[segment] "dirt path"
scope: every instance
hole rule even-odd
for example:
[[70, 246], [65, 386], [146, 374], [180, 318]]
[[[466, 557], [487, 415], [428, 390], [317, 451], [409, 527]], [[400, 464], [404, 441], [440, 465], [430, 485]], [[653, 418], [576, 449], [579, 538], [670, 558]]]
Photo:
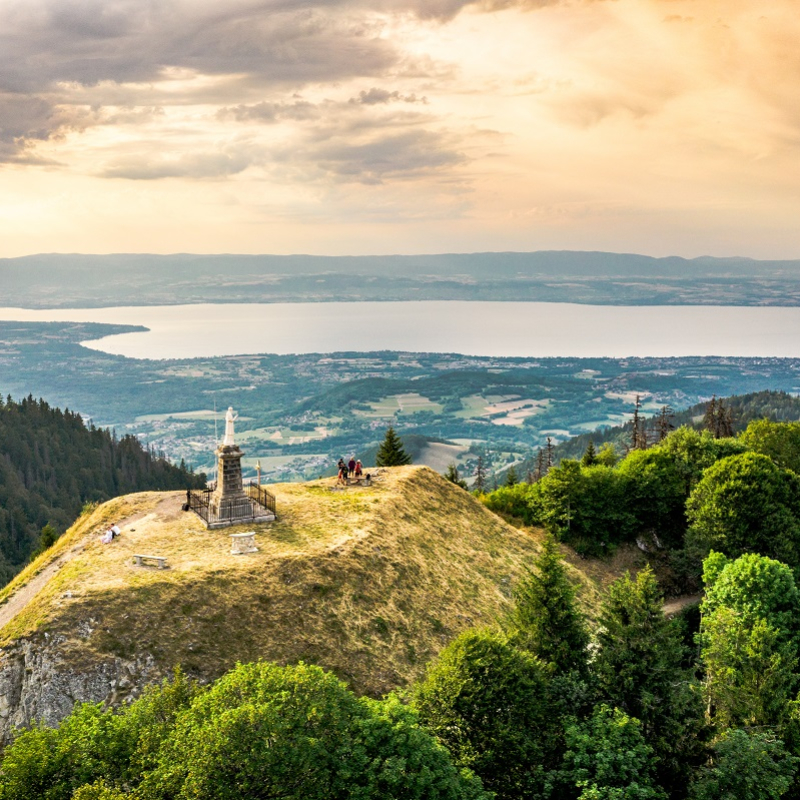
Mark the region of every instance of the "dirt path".
[[[58, 571], [63, 566], [82, 552], [93, 538], [98, 536], [98, 531], [94, 530], [85, 535], [81, 540], [59, 556], [27, 583], [15, 592], [4, 605], [0, 607], [0, 630], [15, 618]], [[153, 510], [148, 512], [142, 511], [125, 518], [118, 523], [123, 534], [134, 524], [147, 516], [157, 515], [170, 517], [178, 514], [184, 498], [182, 494], [171, 494], [159, 502]]]
[[694, 604], [702, 600], [703, 595], [698, 593], [699, 594], [685, 595], [671, 599], [662, 605], [662, 610], [666, 616], [671, 616], [677, 614], [686, 607]]

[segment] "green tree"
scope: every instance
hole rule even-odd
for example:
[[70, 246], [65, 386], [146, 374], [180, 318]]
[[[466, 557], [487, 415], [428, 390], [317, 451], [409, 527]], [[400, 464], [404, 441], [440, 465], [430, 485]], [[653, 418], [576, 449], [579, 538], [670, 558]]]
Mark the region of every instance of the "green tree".
[[75, 791], [70, 800], [124, 800], [132, 795], [110, 785], [102, 779], [91, 784], [86, 784]]
[[800, 760], [788, 754], [782, 741], [767, 731], [730, 730], [723, 733], [715, 744], [713, 762], [702, 769], [691, 791], [691, 800], [776, 800], [784, 796], [792, 784]]
[[5, 800], [69, 800], [76, 789], [102, 778], [116, 782], [125, 779], [131, 751], [130, 743], [122, 731], [121, 717], [94, 704], [79, 705], [55, 730], [41, 725], [20, 733], [4, 754], [0, 776], [0, 799]]
[[516, 467], [512, 465], [506, 472], [505, 485], [511, 487], [519, 483]]
[[486, 483], [486, 477], [483, 457], [480, 453], [477, 459], [474, 477], [474, 487], [477, 492], [482, 493], [485, 491]]
[[685, 481], [672, 456], [661, 447], [656, 446], [646, 450], [633, 450], [618, 466], [617, 471], [625, 486], [625, 500], [628, 508], [635, 519], [636, 528], [641, 531], [654, 533], [672, 546], [681, 545], [686, 528], [685, 507], [686, 500]]
[[782, 639], [780, 632], [763, 619], [756, 619], [748, 623], [741, 613], [722, 606], [704, 618], [701, 637], [703, 662], [705, 669], [704, 691], [709, 721], [719, 730], [735, 727], [781, 726], [788, 720], [793, 689], [796, 682], [794, 673], [797, 663], [796, 653], [789, 643]]
[[530, 654], [515, 648], [497, 635], [481, 631], [467, 631], [445, 648], [429, 669], [425, 679], [413, 689], [412, 702], [423, 725], [447, 747], [458, 766], [470, 768], [481, 778], [486, 789], [495, 792], [498, 800], [524, 800], [538, 797], [544, 778], [545, 768], [553, 759], [553, 722], [548, 712], [546, 675], [542, 664]]
[[722, 459], [708, 468], [688, 499], [686, 507], [692, 534], [701, 545], [734, 558], [748, 551], [770, 556], [793, 566], [800, 565], [800, 478], [792, 472], [780, 468], [768, 457], [753, 453], [744, 453]]
[[699, 640], [705, 672], [704, 685], [708, 718], [721, 730], [734, 727], [757, 726], [784, 727], [789, 720], [792, 700], [798, 684], [795, 674], [800, 636], [800, 597], [792, 573], [786, 565], [765, 557], [749, 554], [732, 561], [717, 553], [712, 553], [704, 564], [706, 596], [701, 606], [702, 618]]
[[674, 458], [676, 468], [683, 477], [685, 484], [685, 493], [687, 497], [702, 477], [704, 471], [722, 458], [744, 452], [746, 448], [742, 442], [736, 439], [715, 439], [709, 431], [700, 432], [687, 426], [682, 426], [669, 434], [658, 447]]
[[444, 476], [447, 480], [453, 483], [463, 489], [468, 489], [466, 482], [461, 479], [456, 464], [452, 461], [448, 466]]
[[536, 656], [555, 672], [585, 671], [587, 666], [587, 650], [589, 638], [584, 619], [577, 607], [575, 599], [575, 591], [568, 577], [566, 568], [555, 541], [551, 535], [546, 535], [542, 549], [535, 562], [534, 569], [519, 582], [514, 591], [515, 603], [509, 617], [509, 637], [511, 642]]
[[565, 735], [566, 743], [562, 780], [581, 791], [579, 800], [666, 800], [665, 792], [654, 784], [653, 749], [645, 742], [639, 722], [618, 709], [602, 705], [596, 708], [591, 718], [582, 724], [576, 721], [566, 727]]
[[800, 590], [797, 586], [793, 571], [786, 565], [776, 560], [756, 554], [746, 554], [732, 561], [721, 553], [712, 552], [703, 563], [703, 579], [706, 592], [700, 611], [707, 616], [719, 608], [726, 607], [743, 614], [747, 622], [763, 619], [780, 632], [783, 639], [792, 641], [794, 646], [800, 650]]
[[54, 544], [58, 537], [57, 530], [49, 523], [42, 528], [40, 542], [40, 549], [43, 551], [49, 548]]
[[584, 453], [581, 459], [581, 465], [585, 467], [591, 466], [597, 463], [597, 457], [594, 444], [592, 440], [590, 440]]
[[770, 457], [778, 466], [800, 474], [800, 422], [773, 422], [766, 419], [751, 422], [738, 438], [751, 451]]
[[613, 444], [610, 442], [606, 442], [601, 446], [597, 452], [596, 459], [597, 464], [608, 467], [614, 467], [617, 463], [619, 459]]
[[338, 679], [318, 667], [301, 664], [290, 667], [261, 663], [238, 666], [196, 699], [180, 717], [161, 748], [157, 768], [147, 775], [139, 790], [141, 800], [202, 798], [208, 800], [374, 800], [411, 797], [429, 800], [489, 800], [474, 775], [455, 769], [446, 750], [421, 728], [414, 713], [394, 698], [380, 702], [354, 696]]
[[594, 667], [603, 697], [610, 706], [618, 708], [641, 722], [641, 729], [647, 743], [654, 748], [660, 784], [673, 793], [686, 783], [688, 771], [700, 755], [702, 744], [698, 738], [702, 725], [701, 699], [691, 673], [684, 666], [684, 651], [678, 626], [665, 618], [662, 609], [662, 597], [652, 570], [646, 567], [633, 579], [627, 574], [613, 583], [601, 608], [598, 642], [599, 648]]
[[[5, 800], [68, 800], [76, 789], [100, 781], [96, 786], [97, 797], [105, 799], [104, 793], [120, 785], [137, 786], [146, 770], [154, 767], [159, 748], [172, 728], [178, 714], [188, 706], [201, 690], [177, 670], [172, 679], [159, 686], [147, 688], [142, 697], [118, 713], [94, 704], [78, 705], [56, 729], [40, 725], [19, 733], [12, 744], [4, 751], [0, 779], [0, 799]], [[85, 798], [94, 797], [87, 788]]]
[[532, 516], [558, 538], [569, 543], [583, 554], [603, 554], [609, 545], [627, 538], [632, 533], [634, 520], [625, 502], [625, 486], [616, 470], [599, 465], [583, 469], [578, 461], [564, 459], [534, 486], [529, 501], [532, 507]]
[[388, 467], [408, 465], [412, 463], [412, 459], [405, 450], [401, 440], [394, 430], [390, 425], [386, 432], [385, 437], [378, 450], [376, 460], [377, 466]]

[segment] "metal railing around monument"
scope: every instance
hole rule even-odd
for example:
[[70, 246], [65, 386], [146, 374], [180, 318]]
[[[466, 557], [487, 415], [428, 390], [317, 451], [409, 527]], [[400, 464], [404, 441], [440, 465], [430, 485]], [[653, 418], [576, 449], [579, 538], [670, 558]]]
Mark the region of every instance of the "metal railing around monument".
[[253, 481], [249, 481], [243, 488], [247, 497], [233, 502], [228, 502], [222, 514], [212, 512], [210, 505], [212, 495], [216, 488], [215, 484], [210, 484], [206, 489], [198, 490], [187, 490], [187, 500], [185, 508], [194, 512], [208, 525], [231, 522], [243, 523], [263, 517], [267, 514], [277, 516], [276, 507], [276, 498], [267, 490]]
[[262, 486], [251, 480], [244, 487], [246, 494], [259, 505], [274, 515], [276, 515], [276, 498]]

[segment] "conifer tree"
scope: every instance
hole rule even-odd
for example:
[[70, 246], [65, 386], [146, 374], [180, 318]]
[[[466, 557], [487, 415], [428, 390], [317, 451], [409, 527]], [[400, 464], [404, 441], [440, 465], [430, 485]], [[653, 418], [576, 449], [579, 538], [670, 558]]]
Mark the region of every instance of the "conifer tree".
[[451, 461], [444, 476], [447, 480], [463, 489], [467, 489], [467, 483], [461, 479], [456, 464]]
[[660, 442], [664, 441], [674, 427], [672, 423], [673, 412], [669, 405], [664, 405], [661, 409], [659, 414], [657, 426], [658, 434], [658, 441]]
[[640, 394], [636, 394], [634, 412], [632, 422], [631, 445], [630, 450], [647, 449], [647, 433], [644, 424], [640, 415], [641, 403]]
[[386, 467], [401, 466], [411, 464], [412, 460], [404, 448], [401, 439], [390, 425], [386, 432], [385, 437], [378, 450], [376, 461], [377, 466]]
[[535, 562], [534, 569], [519, 582], [514, 592], [515, 604], [509, 618], [510, 638], [513, 643], [537, 656], [556, 672], [585, 671], [589, 638], [583, 617], [575, 601], [575, 591], [567, 576], [567, 571], [553, 535], [548, 534], [544, 540], [542, 550]]
[[546, 440], [546, 472], [553, 466], [554, 459], [553, 458], [553, 445], [551, 437], [548, 436]]
[[726, 405], [723, 399], [717, 399], [715, 394], [707, 405], [703, 421], [704, 427], [711, 432], [715, 439], [731, 437], [734, 434], [732, 413], [730, 407]]
[[704, 428], [712, 433], [717, 439], [716, 432], [717, 404], [716, 395], [713, 395], [711, 400], [707, 404], [703, 420]]
[[534, 475], [534, 482], [538, 482], [544, 476], [545, 470], [545, 453], [540, 447], [537, 454], [536, 463], [536, 469]]
[[516, 485], [519, 481], [518, 480], [518, 475], [515, 466], [511, 466], [506, 473], [505, 485], [509, 487]]
[[591, 466], [597, 463], [596, 451], [592, 440], [590, 440], [585, 452], [581, 460], [582, 466], [586, 467]]
[[641, 721], [643, 736], [656, 752], [660, 782], [666, 788], [685, 784], [687, 773], [703, 747], [697, 734], [702, 727], [702, 709], [693, 676], [683, 666], [684, 650], [677, 627], [662, 613], [663, 598], [652, 570], [648, 567], [640, 572], [634, 581], [627, 573], [612, 584], [601, 611], [598, 639], [599, 652], [593, 666], [605, 701]]
[[474, 489], [481, 493], [485, 492], [486, 480], [485, 470], [482, 455], [478, 455], [478, 456], [474, 478]]

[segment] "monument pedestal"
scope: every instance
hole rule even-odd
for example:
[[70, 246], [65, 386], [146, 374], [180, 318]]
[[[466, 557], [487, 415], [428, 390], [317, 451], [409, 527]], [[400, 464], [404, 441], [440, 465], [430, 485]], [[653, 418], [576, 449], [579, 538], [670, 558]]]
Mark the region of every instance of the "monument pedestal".
[[243, 453], [237, 445], [221, 445], [216, 452], [218, 460], [217, 483], [216, 488], [210, 499], [210, 511], [216, 516], [223, 518], [229, 517], [241, 506], [246, 506], [249, 514], [249, 498], [245, 493], [243, 487], [241, 460]]
[[200, 515], [210, 529], [246, 523], [270, 522], [275, 519], [275, 497], [264, 489], [251, 483], [246, 490], [243, 485], [241, 459], [244, 454], [234, 442], [234, 422], [236, 416], [230, 407], [226, 415], [226, 430], [223, 442], [216, 451], [218, 465], [216, 485], [212, 492], [210, 488], [201, 494], [188, 491], [186, 508], [194, 511]]

